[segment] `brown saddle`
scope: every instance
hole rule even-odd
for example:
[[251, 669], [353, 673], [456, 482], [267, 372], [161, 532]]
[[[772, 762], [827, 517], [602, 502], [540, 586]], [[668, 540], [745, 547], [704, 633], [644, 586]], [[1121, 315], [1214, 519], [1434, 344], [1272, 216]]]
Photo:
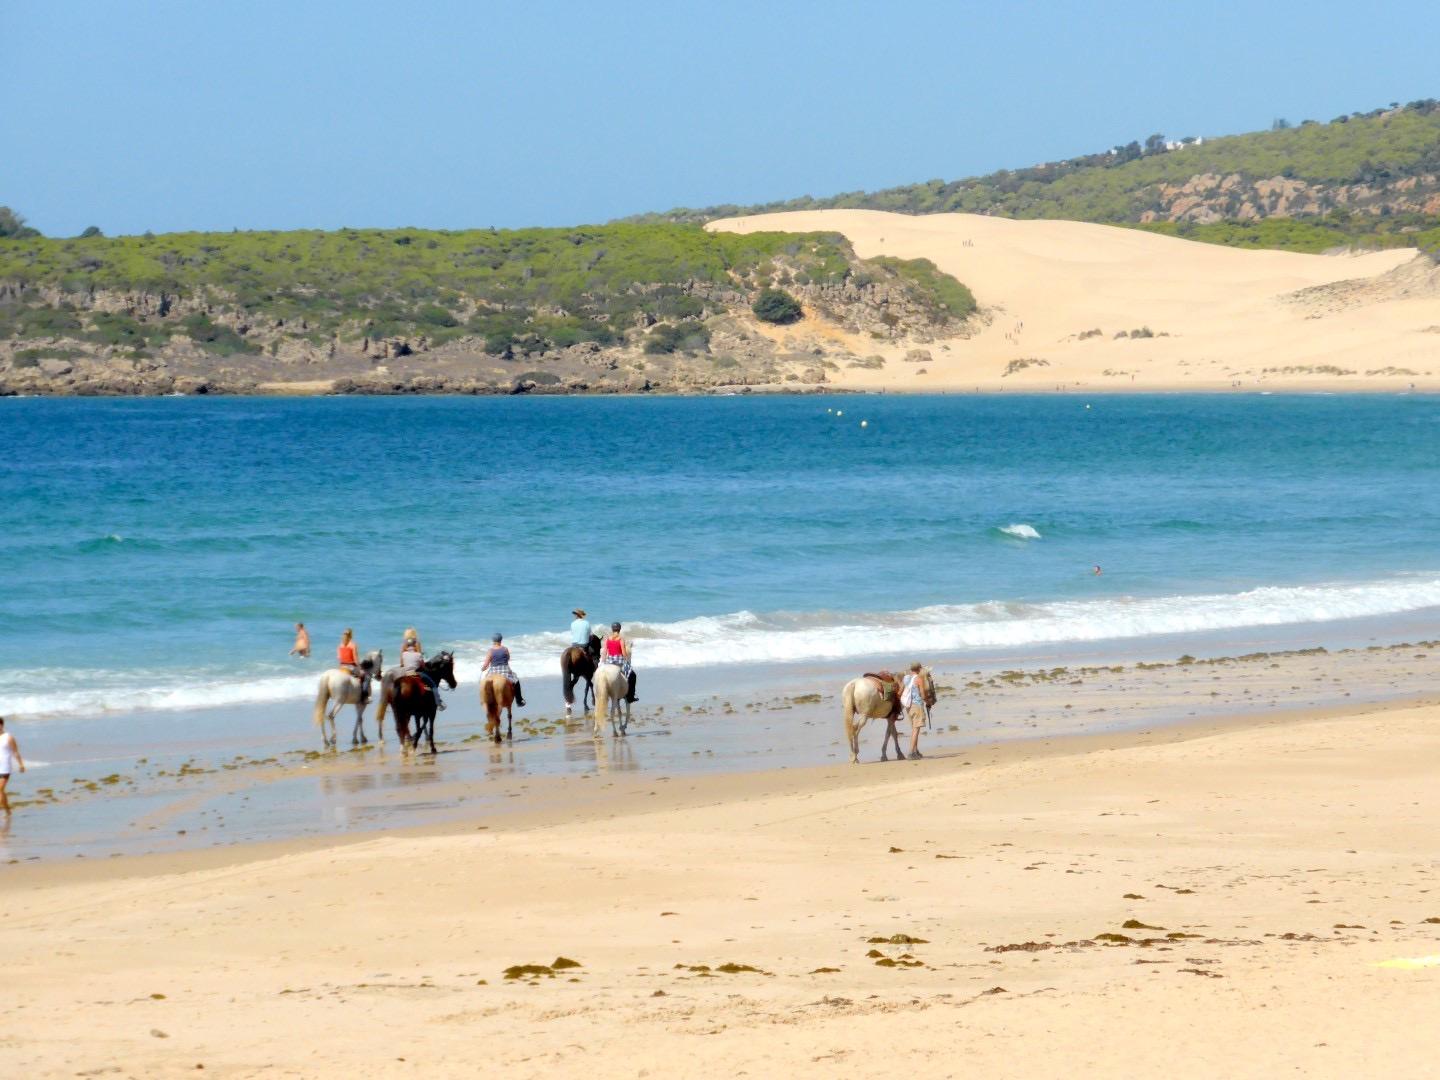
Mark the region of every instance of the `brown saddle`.
[[863, 676], [875, 683], [887, 699], [898, 692], [899, 680], [892, 672], [883, 671], [876, 673], [868, 672]]

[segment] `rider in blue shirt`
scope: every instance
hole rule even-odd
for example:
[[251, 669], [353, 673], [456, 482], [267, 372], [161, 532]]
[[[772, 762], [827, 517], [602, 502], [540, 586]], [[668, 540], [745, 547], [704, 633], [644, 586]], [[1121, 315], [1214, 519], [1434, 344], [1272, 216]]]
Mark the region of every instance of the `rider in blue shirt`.
[[570, 643], [584, 648], [588, 647], [592, 633], [591, 625], [588, 620], [586, 611], [582, 608], [577, 608], [572, 611], [575, 618], [570, 627]]

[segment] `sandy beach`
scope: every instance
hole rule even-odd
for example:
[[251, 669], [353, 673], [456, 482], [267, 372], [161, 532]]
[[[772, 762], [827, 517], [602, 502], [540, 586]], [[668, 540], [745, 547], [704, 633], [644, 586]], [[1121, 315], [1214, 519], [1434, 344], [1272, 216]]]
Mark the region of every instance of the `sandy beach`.
[[[462, 1075], [497, 1066], [510, 1076], [766, 1075], [1088, 1075], [1428, 1075], [1436, 1038], [1428, 1016], [1440, 967], [1403, 963], [1440, 954], [1433, 837], [1439, 704], [1428, 699], [1193, 718], [1184, 723], [938, 748], [925, 761], [705, 774], [614, 770], [507, 813], [367, 836], [8, 866], [0, 876], [7, 915], [0, 933], [12, 1021], [0, 1040], [0, 1065], [13, 1075], [219, 1076]], [[1350, 663], [1346, 680], [1377, 664], [1377, 692], [1401, 653], [1359, 652], [1167, 667], [1173, 678], [1285, 679]]]
[[938, 339], [918, 357], [911, 348], [893, 348], [813, 318], [790, 330], [773, 330], [803, 350], [810, 339], [886, 359], [884, 368], [843, 367], [828, 376], [839, 387], [896, 392], [1033, 391], [1403, 390], [1440, 388], [1440, 271], [1411, 248], [1332, 256], [1231, 248], [1177, 239], [1127, 228], [1068, 221], [1016, 220], [965, 214], [905, 215], [863, 210], [824, 210], [738, 217], [712, 223], [709, 228], [738, 231], [833, 231], [845, 234], [861, 257], [927, 258], [971, 288], [982, 311], [970, 336]]

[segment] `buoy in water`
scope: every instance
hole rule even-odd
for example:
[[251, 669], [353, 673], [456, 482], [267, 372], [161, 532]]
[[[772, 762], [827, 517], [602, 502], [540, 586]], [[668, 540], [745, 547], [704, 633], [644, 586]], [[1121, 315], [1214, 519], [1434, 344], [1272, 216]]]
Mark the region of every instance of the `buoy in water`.
[[864, 428], [868, 427], [868, 420], [862, 420], [860, 423], [860, 427]]
[[838, 417], [843, 417], [843, 410], [839, 410], [834, 414]]

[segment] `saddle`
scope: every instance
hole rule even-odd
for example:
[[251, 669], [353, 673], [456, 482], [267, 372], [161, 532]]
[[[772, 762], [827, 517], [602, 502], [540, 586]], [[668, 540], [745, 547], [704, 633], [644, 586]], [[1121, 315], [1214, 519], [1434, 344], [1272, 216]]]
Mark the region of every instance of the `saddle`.
[[864, 677], [872, 681], [880, 691], [884, 699], [888, 700], [898, 693], [900, 684], [896, 675], [888, 670], [876, 673], [865, 672]]

